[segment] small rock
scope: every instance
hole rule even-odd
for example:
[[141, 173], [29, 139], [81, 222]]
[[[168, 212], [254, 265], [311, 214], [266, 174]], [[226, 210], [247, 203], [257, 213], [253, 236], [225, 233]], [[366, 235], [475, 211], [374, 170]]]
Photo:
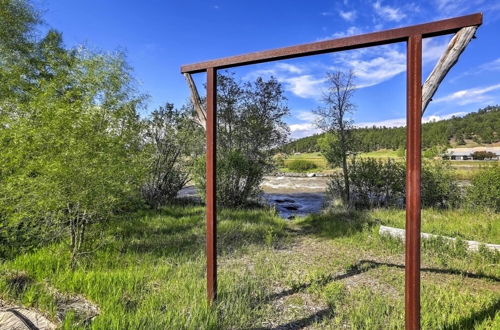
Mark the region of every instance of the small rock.
[[306, 175], [308, 176], [306, 177], [316, 177], [316, 173], [310, 173]]

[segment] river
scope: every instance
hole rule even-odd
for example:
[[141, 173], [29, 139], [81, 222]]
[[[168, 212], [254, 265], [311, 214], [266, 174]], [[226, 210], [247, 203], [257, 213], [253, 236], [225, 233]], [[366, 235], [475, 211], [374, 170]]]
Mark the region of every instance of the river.
[[[305, 216], [312, 213], [319, 213], [325, 204], [325, 193], [327, 185], [328, 177], [302, 177], [280, 176], [266, 176], [261, 186], [264, 193], [262, 197], [265, 202], [275, 207], [280, 216], [287, 219], [292, 219], [295, 217]], [[198, 195], [194, 186], [190, 185], [181, 190], [178, 196], [183, 197], [197, 198]]]

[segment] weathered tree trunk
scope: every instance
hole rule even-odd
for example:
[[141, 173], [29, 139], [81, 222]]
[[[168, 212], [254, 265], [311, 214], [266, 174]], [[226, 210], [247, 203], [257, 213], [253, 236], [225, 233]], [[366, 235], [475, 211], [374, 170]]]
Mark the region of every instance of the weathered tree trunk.
[[192, 77], [189, 73], [184, 73], [184, 76], [187, 82], [191, 92], [191, 98], [196, 114], [195, 121], [199, 124], [205, 129], [206, 127], [206, 119], [207, 119], [205, 107], [203, 105], [197, 89]]
[[422, 115], [424, 114], [425, 110], [443, 79], [449, 71], [456, 63], [459, 57], [474, 36], [478, 26], [464, 27], [454, 35], [447, 47], [447, 48], [440, 58], [433, 70], [423, 85], [422, 94]]

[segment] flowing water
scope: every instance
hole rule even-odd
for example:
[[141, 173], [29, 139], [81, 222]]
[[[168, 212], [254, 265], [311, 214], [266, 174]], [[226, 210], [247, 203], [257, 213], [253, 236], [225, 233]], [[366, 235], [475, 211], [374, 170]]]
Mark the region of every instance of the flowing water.
[[261, 186], [264, 192], [263, 199], [270, 205], [274, 206], [282, 218], [291, 219], [298, 216], [305, 216], [312, 213], [319, 213], [325, 204], [325, 194], [328, 178], [326, 177], [311, 177], [267, 176]]
[[[275, 207], [282, 218], [291, 219], [298, 216], [305, 216], [312, 213], [319, 213], [325, 204], [325, 194], [328, 178], [326, 177], [301, 177], [279, 176], [266, 176], [261, 186], [264, 193], [262, 197], [264, 201], [270, 205]], [[194, 186], [187, 186], [179, 192], [179, 197], [198, 198], [198, 194]]]

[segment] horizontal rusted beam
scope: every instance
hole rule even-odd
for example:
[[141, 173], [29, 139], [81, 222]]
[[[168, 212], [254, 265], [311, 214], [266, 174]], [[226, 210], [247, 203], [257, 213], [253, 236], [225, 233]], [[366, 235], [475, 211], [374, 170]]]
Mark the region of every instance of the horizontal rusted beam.
[[483, 17], [482, 13], [477, 13], [469, 15], [427, 23], [406, 27], [365, 34], [336, 39], [317, 42], [263, 51], [213, 60], [209, 61], [186, 65], [181, 67], [181, 73], [194, 73], [203, 72], [210, 68], [221, 69], [259, 63], [300, 57], [360, 48], [394, 43], [407, 41], [410, 36], [416, 35], [420, 35], [425, 38], [449, 34], [454, 33], [464, 27], [481, 25]]

